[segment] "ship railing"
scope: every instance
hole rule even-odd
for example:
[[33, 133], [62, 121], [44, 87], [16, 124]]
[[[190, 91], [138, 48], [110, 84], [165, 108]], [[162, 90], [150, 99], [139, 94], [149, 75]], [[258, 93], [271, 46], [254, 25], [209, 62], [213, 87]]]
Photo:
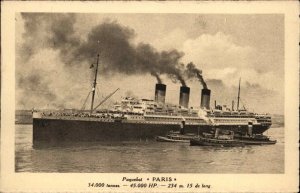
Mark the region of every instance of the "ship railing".
[[113, 114], [107, 113], [95, 114], [85, 113], [87, 112], [75, 113], [59, 112], [43, 112], [41, 113], [42, 117], [57, 117], [55, 118], [60, 117], [78, 117], [85, 118], [83, 117], [98, 118], [113, 118], [118, 117], [120, 116], [116, 116]]
[[198, 117], [198, 115], [196, 114], [183, 113], [179, 113], [163, 112], [145, 112], [144, 116], [145, 115], [153, 115], [168, 116], [181, 116], [194, 117]]

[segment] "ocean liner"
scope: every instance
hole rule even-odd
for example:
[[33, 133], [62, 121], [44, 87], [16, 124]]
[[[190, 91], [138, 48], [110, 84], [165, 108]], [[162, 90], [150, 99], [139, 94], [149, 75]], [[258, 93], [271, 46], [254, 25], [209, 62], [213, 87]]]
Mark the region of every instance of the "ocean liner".
[[[249, 124], [251, 124], [251, 134], [261, 134], [271, 127], [272, 122], [270, 116], [266, 114], [256, 114], [239, 108], [240, 88], [239, 88], [237, 106], [234, 110], [234, 105], [230, 108], [216, 104], [211, 108], [210, 103], [211, 89], [203, 88], [201, 92], [201, 100], [198, 108], [189, 108], [190, 87], [185, 86], [181, 86], [180, 89], [179, 105], [170, 105], [165, 102], [166, 90], [167, 85], [159, 83], [155, 85], [155, 89], [154, 100], [148, 99], [139, 99], [128, 97], [123, 98], [119, 103], [114, 105], [111, 109], [101, 110], [96, 110], [101, 103], [94, 108], [94, 98], [97, 81], [97, 75], [99, 56], [98, 56], [93, 85], [91, 107], [90, 111], [75, 110], [65, 111], [33, 111], [33, 145], [42, 142], [88, 141], [119, 141], [142, 140], [151, 140], [160, 135], [165, 135], [172, 130], [197, 134], [210, 131], [211, 129], [216, 128], [231, 130], [242, 135], [249, 133]], [[112, 95], [112, 92], [103, 102]]]

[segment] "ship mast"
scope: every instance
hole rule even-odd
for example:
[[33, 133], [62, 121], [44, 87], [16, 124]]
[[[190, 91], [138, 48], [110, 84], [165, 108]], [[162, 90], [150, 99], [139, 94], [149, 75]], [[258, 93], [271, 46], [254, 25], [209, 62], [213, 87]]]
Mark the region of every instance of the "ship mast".
[[96, 87], [97, 81], [97, 75], [99, 60], [99, 53], [97, 56], [97, 64], [96, 65], [95, 76], [93, 84], [92, 95], [91, 108], [90, 113], [94, 112], [93, 111], [94, 99]]
[[238, 98], [237, 103], [237, 112], [239, 110], [239, 106], [240, 94], [240, 89], [241, 77], [239, 80], [239, 87], [238, 92], [238, 96], [237, 100]]

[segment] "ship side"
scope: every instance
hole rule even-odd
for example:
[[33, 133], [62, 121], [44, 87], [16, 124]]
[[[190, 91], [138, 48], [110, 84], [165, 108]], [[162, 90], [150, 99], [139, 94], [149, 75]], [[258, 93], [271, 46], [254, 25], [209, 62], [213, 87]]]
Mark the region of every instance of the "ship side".
[[209, 132], [215, 128], [231, 130], [237, 133], [244, 134], [248, 132], [248, 126], [250, 122], [253, 126], [252, 134], [260, 134], [270, 128], [271, 124], [271, 117], [267, 115], [260, 115], [240, 110], [236, 111], [218, 106], [214, 108], [210, 108], [210, 90], [202, 88], [200, 108], [188, 108], [189, 92], [189, 88], [180, 88], [180, 94], [179, 105], [169, 105], [165, 104], [166, 85], [160, 84], [156, 84], [155, 95], [155, 100], [143, 99], [136, 99], [128, 97], [124, 98], [119, 104], [115, 104], [113, 108], [108, 110], [96, 110], [95, 112], [83, 111], [46, 111], [33, 113], [33, 143], [46, 142], [85, 141], [120, 141], [143, 140], [152, 140], [157, 136], [161, 136], [165, 135], [171, 131], [180, 131], [186, 133], [192, 133], [199, 134], [205, 132]]

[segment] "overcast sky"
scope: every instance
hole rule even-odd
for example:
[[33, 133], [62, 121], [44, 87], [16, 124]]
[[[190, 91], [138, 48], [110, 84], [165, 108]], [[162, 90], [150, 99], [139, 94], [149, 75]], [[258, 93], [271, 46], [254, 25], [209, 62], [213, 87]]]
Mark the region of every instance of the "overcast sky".
[[[95, 61], [96, 55], [92, 59], [93, 51], [89, 52], [89, 41], [93, 40], [89, 34], [97, 33], [97, 29], [101, 31], [104, 23], [112, 23], [125, 29], [131, 46], [135, 49], [140, 43], [149, 44], [158, 52], [176, 50], [182, 54], [178, 62], [185, 64], [192, 62], [201, 70], [208, 86], [212, 91], [211, 106], [214, 100], [221, 104], [231, 105], [231, 100], [236, 100], [238, 83], [240, 76], [242, 81], [241, 90], [242, 103], [250, 110], [258, 112], [263, 112], [283, 114], [284, 91], [284, 15], [227, 15], [175, 14], [49, 14], [18, 14], [16, 18], [16, 73], [17, 83], [16, 87], [17, 109], [43, 108], [50, 107], [81, 108], [88, 93], [91, 89], [92, 69], [89, 68], [91, 61]], [[110, 69], [109, 60], [103, 59], [100, 63], [101, 70], [98, 79], [98, 102], [104, 96], [118, 88], [122, 89], [110, 99], [106, 106], [128, 94], [142, 98], [153, 98], [156, 78], [143, 71], [126, 72], [126, 70]], [[162, 73], [161, 78], [163, 83], [167, 84], [167, 102], [178, 104], [180, 82], [173, 82], [168, 76]], [[190, 106], [199, 106], [201, 85], [196, 79], [186, 80], [186, 84], [191, 87]], [[122, 49], [111, 48], [117, 50], [114, 56], [123, 58]], [[75, 50], [76, 46], [86, 48]], [[74, 63], [79, 63], [85, 65], [71, 65]], [[81, 54], [84, 52], [91, 53], [91, 55]], [[101, 49], [110, 49], [109, 46]], [[83, 60], [82, 57], [91, 57]], [[78, 55], [79, 60], [74, 60]]]

